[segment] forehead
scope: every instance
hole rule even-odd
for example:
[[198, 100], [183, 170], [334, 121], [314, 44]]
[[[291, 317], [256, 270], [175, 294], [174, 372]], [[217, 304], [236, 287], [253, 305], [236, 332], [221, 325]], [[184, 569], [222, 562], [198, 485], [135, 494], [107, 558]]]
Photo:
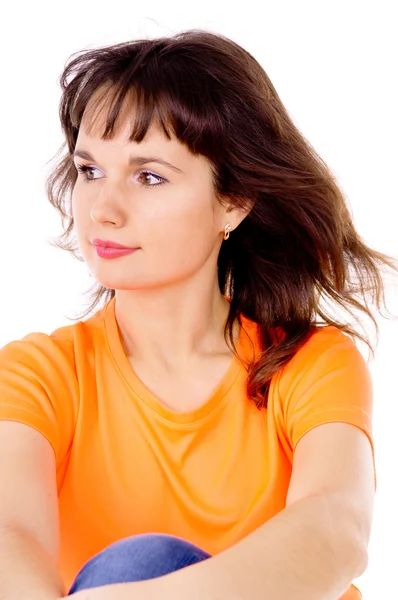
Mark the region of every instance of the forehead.
[[[105, 131], [107, 118], [113, 109], [114, 99], [111, 89], [102, 87], [94, 93], [86, 105], [79, 128], [79, 138], [101, 138]], [[136, 116], [137, 111], [136, 100], [134, 92], [129, 92], [124, 99], [117, 116], [112, 134], [112, 138], [118, 137], [123, 138], [128, 142]], [[147, 133], [145, 137], [154, 137], [158, 138], [162, 137], [166, 140], [169, 141], [154, 112], [153, 119], [149, 126]], [[179, 141], [170, 133], [172, 140]]]
[[89, 152], [91, 147], [94, 153], [104, 150], [112, 153], [113, 149], [121, 147], [123, 153], [126, 147], [132, 147], [136, 144], [142, 149], [153, 155], [160, 156], [187, 172], [193, 169], [211, 169], [212, 165], [206, 157], [200, 154], [193, 154], [189, 147], [178, 139], [169, 123], [167, 127], [170, 138], [166, 134], [157, 116], [156, 109], [143, 139], [139, 143], [129, 139], [133, 129], [137, 112], [136, 95], [134, 91], [130, 91], [124, 99], [116, 120], [114, 129], [111, 137], [103, 138], [106, 126], [107, 117], [112, 109], [115, 100], [113, 92], [109, 87], [102, 86], [87, 102], [79, 128], [76, 144], [81, 150], [84, 145]]

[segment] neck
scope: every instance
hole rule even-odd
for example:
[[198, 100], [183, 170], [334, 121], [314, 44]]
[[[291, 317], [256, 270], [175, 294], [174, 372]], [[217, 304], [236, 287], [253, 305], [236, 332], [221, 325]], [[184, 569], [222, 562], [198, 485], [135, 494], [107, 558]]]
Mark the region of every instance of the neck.
[[216, 281], [206, 289], [194, 286], [179, 286], [173, 289], [169, 288], [152, 290], [120, 290], [115, 293], [115, 313], [126, 355], [138, 362], [157, 363], [169, 369], [181, 367], [205, 355], [230, 352], [224, 337], [224, 329], [229, 313], [229, 302], [220, 292], [217, 280]]

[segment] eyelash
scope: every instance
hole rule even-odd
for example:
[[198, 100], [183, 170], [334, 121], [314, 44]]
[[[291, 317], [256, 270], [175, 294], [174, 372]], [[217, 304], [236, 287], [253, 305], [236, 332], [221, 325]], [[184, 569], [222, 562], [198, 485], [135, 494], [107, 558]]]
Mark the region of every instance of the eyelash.
[[[156, 187], [165, 183], [167, 183], [165, 179], [151, 172], [146, 170], [139, 171], [139, 175], [147, 174], [152, 176], [159, 180], [159, 182], [152, 185], [148, 185], [141, 183], [139, 184], [146, 188]], [[77, 164], [76, 167], [78, 172], [82, 174], [85, 181], [90, 182], [97, 181], [94, 179], [89, 179], [87, 175], [87, 171], [96, 170], [96, 168], [87, 165], [83, 165]]]

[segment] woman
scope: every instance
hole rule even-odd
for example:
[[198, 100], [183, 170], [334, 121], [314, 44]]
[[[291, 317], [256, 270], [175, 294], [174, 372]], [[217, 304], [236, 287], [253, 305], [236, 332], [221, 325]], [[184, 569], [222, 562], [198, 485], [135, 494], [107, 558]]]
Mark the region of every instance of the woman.
[[96, 282], [91, 306], [71, 325], [58, 328], [51, 334], [31, 333], [0, 350], [0, 435], [2, 440], [1, 579], [4, 600], [26, 597], [48, 600], [68, 595], [78, 598], [304, 599], [361, 598], [352, 581], [365, 570], [376, 482], [372, 433], [372, 384], [368, 367], [352, 338], [370, 342], [346, 322], [327, 313], [327, 300], [355, 317], [355, 308], [377, 323], [367, 303], [371, 298], [379, 311], [383, 294], [382, 268], [398, 269], [393, 259], [367, 246], [358, 234], [334, 176], [294, 125], [264, 70], [248, 52], [224, 36], [193, 29], [168, 38], [135, 41], [83, 51], [70, 59], [61, 77], [60, 117], [67, 148], [47, 181], [49, 199], [67, 223], [58, 245], [84, 260]]

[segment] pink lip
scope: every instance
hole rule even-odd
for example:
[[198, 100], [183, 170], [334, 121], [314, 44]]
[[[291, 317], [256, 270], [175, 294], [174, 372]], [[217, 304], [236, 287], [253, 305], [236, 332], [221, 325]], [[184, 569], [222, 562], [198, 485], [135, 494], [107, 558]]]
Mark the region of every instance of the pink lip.
[[96, 245], [94, 246], [98, 256], [102, 258], [115, 258], [119, 257], [135, 252], [139, 248], [114, 248]]
[[92, 240], [92, 244], [95, 246], [99, 246], [109, 248], [113, 248], [128, 249], [130, 250], [135, 248], [127, 247], [125, 246], [117, 243], [110, 240], [103, 240], [96, 238]]

